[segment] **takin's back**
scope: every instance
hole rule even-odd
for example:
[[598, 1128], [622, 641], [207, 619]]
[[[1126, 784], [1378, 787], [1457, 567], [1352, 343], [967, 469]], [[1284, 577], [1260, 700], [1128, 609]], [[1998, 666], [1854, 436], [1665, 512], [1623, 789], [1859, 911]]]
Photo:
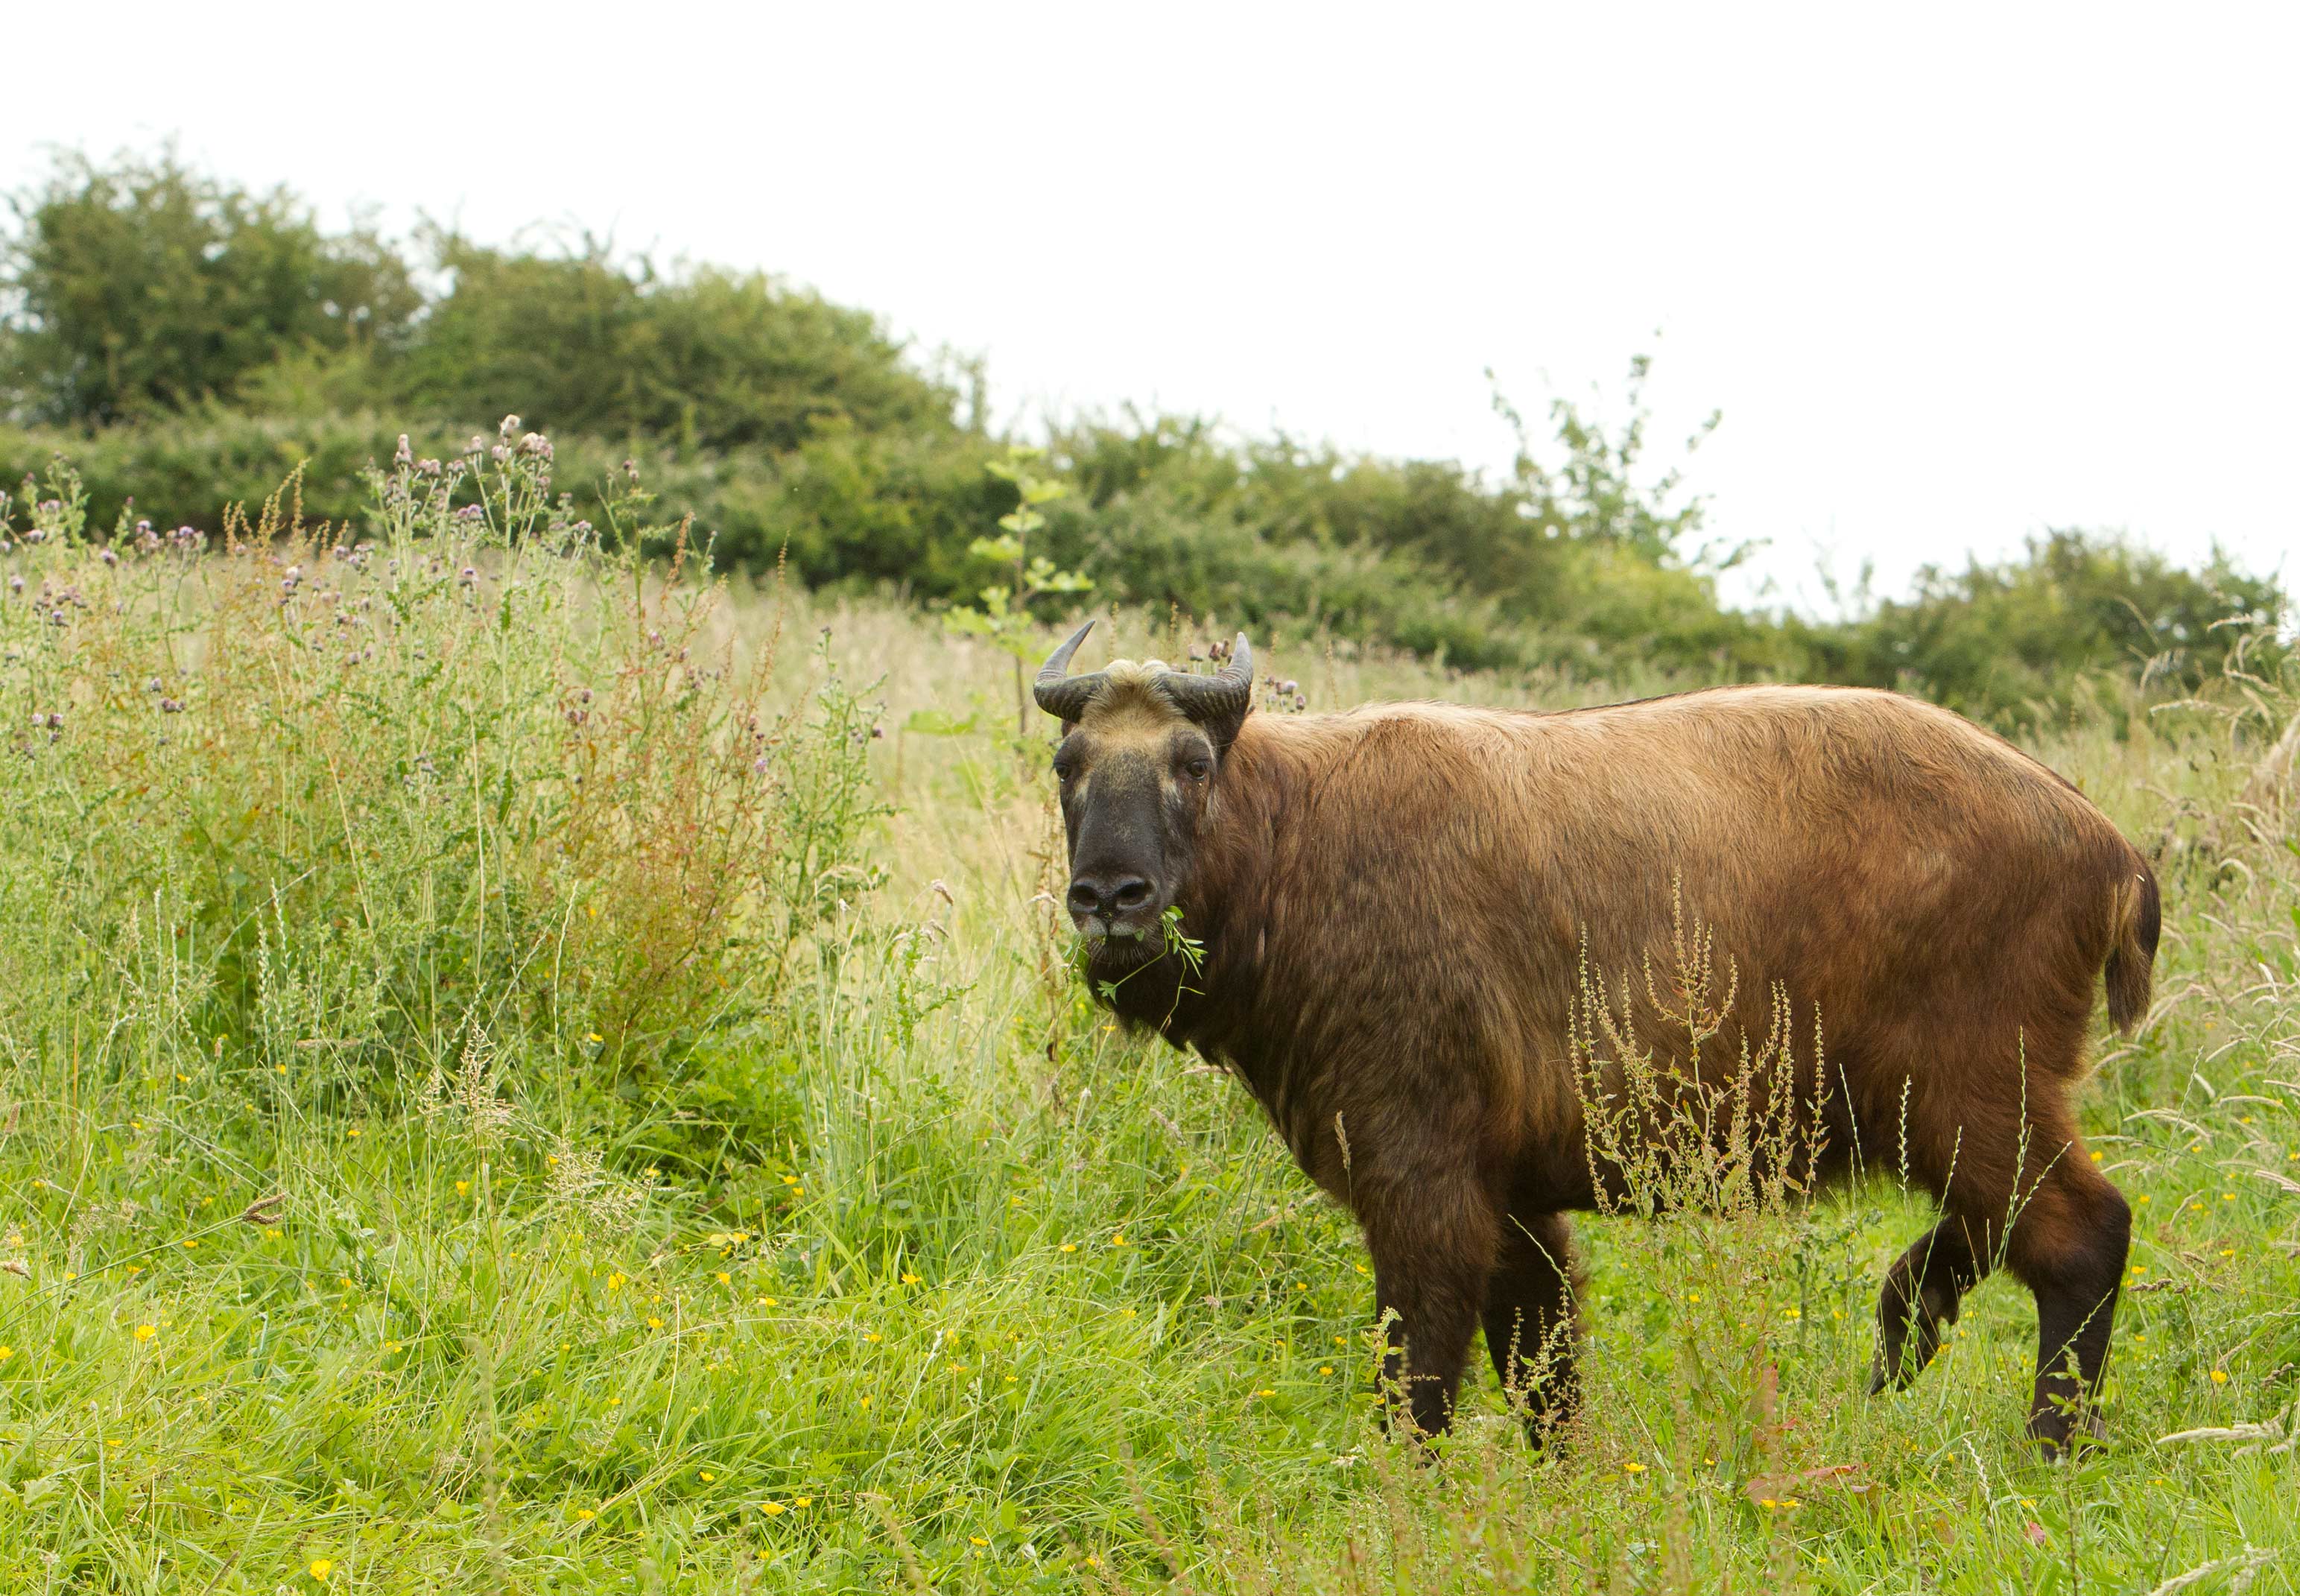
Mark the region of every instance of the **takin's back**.
[[1553, 1065], [1562, 1057], [1569, 1003], [1582, 963], [1615, 983], [1649, 957], [1666, 970], [1676, 907], [1708, 929], [1738, 975], [1744, 1027], [1762, 1032], [1773, 982], [1826, 1027], [1831, 1062], [1947, 1091], [1977, 1069], [1996, 1078], [2022, 1054], [2061, 1074], [2079, 1069], [2096, 981], [2113, 953], [2112, 1007], [2121, 1024], [2145, 1008], [2156, 898], [2145, 861], [2073, 786], [1996, 737], [1938, 706], [1878, 690], [1771, 686], [1721, 689], [1586, 710], [1534, 714], [1410, 703], [1300, 720], [1250, 718], [1239, 751], [1294, 765], [1301, 823], [1279, 828], [1271, 921], [1305, 930], [1297, 975], [1329, 991], [1337, 976], [1371, 1005], [1447, 1003], [1477, 1018], [1491, 1061]]

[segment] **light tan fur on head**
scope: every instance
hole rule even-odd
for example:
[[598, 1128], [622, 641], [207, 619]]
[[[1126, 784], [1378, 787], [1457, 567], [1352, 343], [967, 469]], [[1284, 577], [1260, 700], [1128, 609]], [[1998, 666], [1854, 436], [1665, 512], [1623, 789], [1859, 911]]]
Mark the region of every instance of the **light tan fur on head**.
[[1082, 712], [1079, 724], [1104, 745], [1122, 745], [1162, 740], [1175, 726], [1188, 719], [1156, 683], [1171, 669], [1162, 660], [1114, 660], [1100, 673], [1104, 681]]

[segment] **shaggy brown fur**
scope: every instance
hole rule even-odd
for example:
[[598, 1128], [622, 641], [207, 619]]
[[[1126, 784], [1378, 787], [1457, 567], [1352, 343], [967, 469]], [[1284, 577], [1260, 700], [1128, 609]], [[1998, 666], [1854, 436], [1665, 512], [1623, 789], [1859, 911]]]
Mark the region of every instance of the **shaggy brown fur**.
[[[2105, 968], [2111, 1018], [2129, 1029], [2146, 1008], [2157, 927], [2157, 889], [2146, 862], [2076, 789], [1996, 737], [1940, 708], [1882, 691], [1796, 687], [1739, 687], [1554, 714], [1403, 703], [1331, 715], [1193, 722], [1159, 691], [1155, 664], [1112, 667], [1057, 750], [1074, 874], [1071, 909], [1093, 941], [1088, 973], [1120, 1014], [1232, 1067], [1268, 1112], [1306, 1173], [1362, 1219], [1397, 1371], [1410, 1347], [1411, 1416], [1425, 1432], [1443, 1429], [1479, 1324], [1504, 1380], [1519, 1379], [1512, 1352], [1571, 1347], [1575, 1296], [1565, 1212], [1597, 1204], [1568, 1029], [1581, 966], [1624, 972], [1671, 940], [1674, 885], [1740, 975], [1734, 1024], [1762, 1042], [1772, 982], [1827, 1023], [1826, 1072], [1802, 1062], [1803, 1094], [1829, 1130], [1826, 1175], [1889, 1165], [1933, 1193], [1944, 1217], [1888, 1272], [1874, 1383], [1904, 1382], [1931, 1358], [1963, 1291], [2002, 1261], [2036, 1294], [2040, 1337], [2031, 1432], [2057, 1447], [2101, 1375], [2127, 1247], [2129, 1208], [2086, 1155], [2066, 1099], [2083, 1067], [2096, 981]], [[1195, 976], [1159, 937], [1155, 917], [1171, 904], [1204, 953]], [[1570, 1361], [1529, 1392], [1539, 1421], [1572, 1398]]]

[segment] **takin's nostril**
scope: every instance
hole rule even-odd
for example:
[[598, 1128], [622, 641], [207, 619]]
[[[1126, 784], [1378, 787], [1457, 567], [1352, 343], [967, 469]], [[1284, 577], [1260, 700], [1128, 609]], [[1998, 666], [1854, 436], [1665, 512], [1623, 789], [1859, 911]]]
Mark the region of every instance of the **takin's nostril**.
[[1129, 911], [1143, 907], [1150, 900], [1152, 894], [1149, 883], [1141, 878], [1131, 878], [1120, 884], [1111, 897], [1112, 905], [1120, 911]]
[[1069, 890], [1068, 898], [1070, 907], [1074, 913], [1082, 915], [1092, 914], [1101, 907], [1101, 895], [1094, 884], [1083, 880], [1072, 882]]

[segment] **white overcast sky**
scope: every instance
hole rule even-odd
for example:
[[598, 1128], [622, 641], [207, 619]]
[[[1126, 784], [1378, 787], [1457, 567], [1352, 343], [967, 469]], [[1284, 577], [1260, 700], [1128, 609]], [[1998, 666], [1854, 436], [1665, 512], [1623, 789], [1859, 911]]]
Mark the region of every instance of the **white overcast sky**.
[[2300, 503], [2288, 472], [2300, 430], [2300, 6], [1638, 6], [1586, 0], [1577, 5], [741, 6], [20, 6], [9, 21], [0, 179], [39, 171], [42, 145], [148, 148], [163, 136], [229, 178], [296, 188], [334, 221], [362, 202], [398, 228], [421, 210], [495, 239], [537, 221], [611, 230], [621, 244], [774, 271], [879, 313], [916, 341], [985, 355], [1001, 420], [1136, 400], [1374, 451], [1505, 466], [1512, 443], [1488, 407], [1486, 366], [1530, 414], [1553, 393], [1618, 398], [1627, 358], [1650, 349], [1662, 452], [1713, 407], [1724, 424], [1689, 465], [1720, 536], [1770, 540], [1756, 573], [1809, 603], [1817, 556], [1847, 574], [1869, 557], [1889, 591], [1921, 561], [2001, 553], [2048, 525], [2115, 526], [2188, 559], [2220, 540], [2255, 568], [2300, 574]]

